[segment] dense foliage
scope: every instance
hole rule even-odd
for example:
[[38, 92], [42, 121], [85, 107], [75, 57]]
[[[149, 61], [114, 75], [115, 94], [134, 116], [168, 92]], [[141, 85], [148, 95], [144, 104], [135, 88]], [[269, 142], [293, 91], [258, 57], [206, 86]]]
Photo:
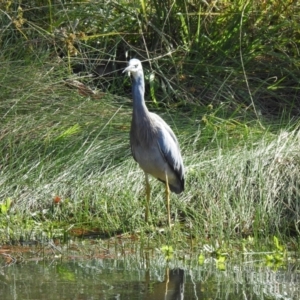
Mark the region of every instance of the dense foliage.
[[[232, 105], [241, 104], [246, 106], [255, 104], [258, 111], [268, 114], [299, 113], [299, 102], [298, 98], [299, 76], [300, 4], [293, 0], [257, 0], [247, 1], [243, 0], [203, 1], [198, 0], [190, 1], [183, 0], [169, 1], [156, 0], [148, 1], [50, 1], [37, 0], [33, 1], [1, 1], [1, 37], [2, 59], [31, 61], [45, 54], [54, 59], [61, 57], [72, 70], [88, 73], [105, 74], [109, 77], [96, 84], [102, 88], [108, 88], [117, 93], [115, 83], [119, 86], [120, 82], [115, 78], [118, 73], [113, 71], [123, 67], [126, 60], [131, 57], [138, 57], [149, 62], [148, 70], [153, 74], [150, 83], [155, 92], [164, 94], [167, 99], [188, 102], [216, 103], [230, 101]], [[156, 96], [151, 92], [154, 101]]]

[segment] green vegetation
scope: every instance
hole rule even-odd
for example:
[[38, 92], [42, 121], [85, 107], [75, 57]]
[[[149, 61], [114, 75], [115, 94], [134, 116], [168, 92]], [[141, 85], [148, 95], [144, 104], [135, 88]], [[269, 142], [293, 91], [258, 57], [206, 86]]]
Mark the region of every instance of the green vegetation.
[[[226, 0], [216, 2], [176, 0], [172, 2], [159, 0], [147, 1], [2, 1], [0, 5], [0, 88], [1, 92], [0, 109], [1, 118], [0, 141], [0, 241], [32, 239], [39, 232], [45, 233], [47, 237], [83, 233], [87, 230], [96, 234], [112, 235], [122, 232], [153, 232], [152, 227], [144, 222], [144, 175], [131, 157], [128, 137], [131, 115], [130, 79], [121, 73], [127, 59], [134, 56], [144, 60], [148, 108], [158, 113], [170, 124], [179, 138], [186, 168], [186, 191], [178, 197], [172, 194], [171, 209], [175, 220], [173, 240], [185, 238], [219, 240], [250, 237], [261, 238], [276, 235], [281, 240], [299, 233], [299, 189], [300, 159], [299, 150], [300, 136], [298, 132], [300, 60], [299, 56], [300, 6], [297, 1], [287, 0], [262, 1]], [[152, 179], [152, 201], [150, 208], [153, 226], [165, 225], [166, 217], [163, 185]]]

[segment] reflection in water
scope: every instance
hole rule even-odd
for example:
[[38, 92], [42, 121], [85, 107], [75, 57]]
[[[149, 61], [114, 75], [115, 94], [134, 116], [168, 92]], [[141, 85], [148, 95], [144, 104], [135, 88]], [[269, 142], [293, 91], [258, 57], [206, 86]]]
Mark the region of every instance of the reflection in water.
[[150, 274], [151, 266], [151, 260], [149, 256], [149, 252], [145, 252], [144, 256], [146, 264], [146, 271], [145, 275], [146, 291], [145, 300], [161, 300], [159, 299], [168, 300], [184, 300], [184, 270], [179, 268], [170, 269], [167, 264], [165, 268], [165, 274], [163, 282], [155, 282], [154, 284]]
[[163, 282], [151, 283], [149, 269], [146, 273], [146, 289], [147, 289], [146, 293], [145, 300], [161, 300], [159, 299], [168, 300], [184, 300], [184, 270], [180, 269], [176, 269], [170, 270], [166, 266], [165, 278]]
[[100, 299], [113, 300], [117, 299], [144, 300], [200, 300], [205, 299], [232, 300], [291, 299], [300, 299], [300, 265], [286, 265], [285, 268], [273, 270], [265, 266], [250, 262], [227, 263], [225, 271], [218, 270], [214, 261], [207, 261], [204, 265], [200, 266], [192, 262], [187, 265], [186, 261], [181, 261], [172, 260], [167, 263], [163, 256], [152, 255], [150, 259], [136, 255], [131, 256], [127, 255], [118, 259], [88, 258], [82, 258], [74, 257], [66, 259], [58, 259], [51, 261], [45, 259], [40, 262], [32, 260], [8, 266], [2, 265], [0, 269], [0, 299], [8, 300], [13, 299], [65, 300], [76, 299], [85, 300]]

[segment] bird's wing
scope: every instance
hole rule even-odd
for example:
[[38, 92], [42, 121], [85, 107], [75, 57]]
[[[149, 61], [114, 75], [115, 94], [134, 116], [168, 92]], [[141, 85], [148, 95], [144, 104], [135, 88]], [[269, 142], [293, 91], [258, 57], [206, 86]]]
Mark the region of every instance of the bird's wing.
[[183, 164], [179, 144], [176, 137], [174, 133], [167, 123], [161, 118], [157, 115], [153, 113], [152, 117], [155, 116], [155, 120], [158, 126], [158, 136], [157, 140], [159, 149], [163, 156], [166, 161], [172, 170], [173, 170], [180, 180], [182, 180], [184, 171], [183, 168]]
[[132, 141], [134, 140], [133, 135], [132, 129], [130, 132], [130, 136], [131, 144], [130, 142], [132, 156], [133, 156], [134, 159], [137, 163], [137, 159], [136, 158], [134, 149]]
[[137, 160], [133, 146], [131, 144], [131, 152], [132, 156], [137, 163], [139, 161]]

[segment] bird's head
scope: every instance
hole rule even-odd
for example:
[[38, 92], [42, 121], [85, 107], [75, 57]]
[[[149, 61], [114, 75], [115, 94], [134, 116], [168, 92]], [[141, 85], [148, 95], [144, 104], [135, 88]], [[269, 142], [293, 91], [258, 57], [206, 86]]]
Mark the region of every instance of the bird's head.
[[134, 58], [130, 60], [127, 67], [124, 69], [123, 73], [126, 72], [133, 75], [134, 77], [138, 75], [139, 73], [143, 73], [142, 65], [140, 60]]

